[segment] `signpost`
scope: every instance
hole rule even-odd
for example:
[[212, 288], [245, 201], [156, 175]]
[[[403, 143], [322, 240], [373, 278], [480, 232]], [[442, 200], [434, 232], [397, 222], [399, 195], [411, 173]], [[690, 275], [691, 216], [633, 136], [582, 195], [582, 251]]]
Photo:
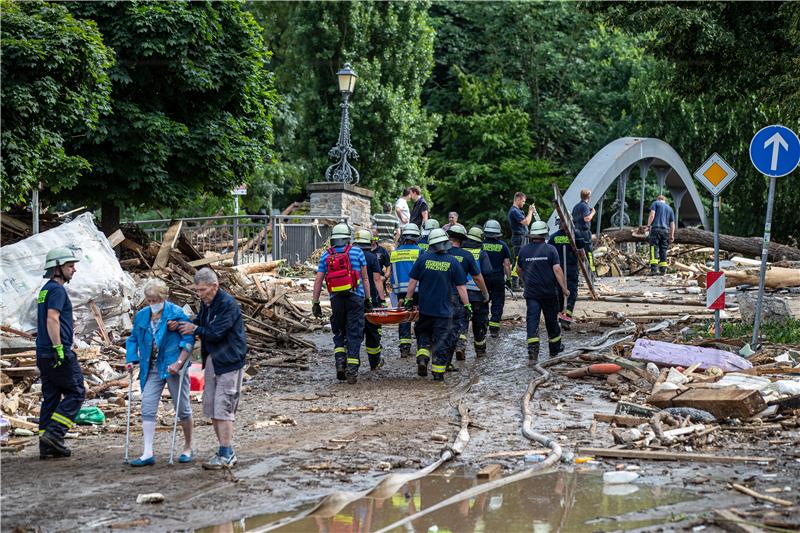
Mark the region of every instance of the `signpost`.
[[[706, 279], [707, 307], [715, 310], [714, 320], [715, 338], [721, 338], [720, 310], [724, 308], [724, 292], [725, 286], [724, 275], [719, 270], [719, 196], [724, 188], [738, 176], [736, 172], [718, 153], [714, 153], [693, 175], [713, 194], [714, 246], [714, 272], [708, 274]], [[713, 282], [721, 277], [721, 299], [717, 290], [712, 291], [712, 286], [719, 289], [719, 281]]]
[[233, 232], [233, 264], [238, 266], [238, 226], [239, 204], [239, 197], [242, 196], [247, 195], [247, 184], [243, 184], [230, 191], [234, 198], [234, 209]]
[[762, 248], [759, 288], [755, 312], [754, 328], [751, 345], [754, 349], [757, 345], [764, 291], [766, 268], [771, 230], [771, 222], [775, 190], [776, 178], [784, 176], [792, 172], [800, 162], [800, 140], [795, 132], [781, 125], [770, 125], [758, 131], [751, 140], [749, 153], [752, 164], [761, 173], [770, 178], [769, 183], [766, 218]]

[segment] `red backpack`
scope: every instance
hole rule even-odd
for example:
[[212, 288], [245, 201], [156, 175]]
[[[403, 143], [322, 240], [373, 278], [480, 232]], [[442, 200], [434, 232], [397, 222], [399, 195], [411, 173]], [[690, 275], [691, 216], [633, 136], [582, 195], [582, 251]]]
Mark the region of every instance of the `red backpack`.
[[359, 285], [359, 273], [352, 268], [349, 253], [352, 245], [347, 245], [341, 253], [337, 253], [333, 247], [328, 249], [328, 256], [326, 260], [327, 271], [325, 279], [329, 293], [335, 293], [353, 290]]

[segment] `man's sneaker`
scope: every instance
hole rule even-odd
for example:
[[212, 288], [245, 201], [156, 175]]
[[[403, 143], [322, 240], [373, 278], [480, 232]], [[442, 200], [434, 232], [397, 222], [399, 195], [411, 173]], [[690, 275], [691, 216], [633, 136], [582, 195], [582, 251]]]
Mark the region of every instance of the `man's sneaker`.
[[346, 375], [347, 383], [352, 385], [357, 383], [359, 366], [352, 364], [347, 364]]
[[417, 359], [418, 372], [418, 376], [422, 377], [426, 377], [428, 372], [428, 365], [429, 359], [425, 356], [418, 356]]
[[528, 356], [529, 360], [534, 362], [538, 361], [539, 351], [539, 342], [535, 343], [528, 343]]
[[493, 326], [492, 325], [489, 329], [490, 336], [494, 338], [497, 338], [499, 335], [499, 327]]
[[40, 450], [42, 444], [50, 448], [54, 457], [71, 457], [71, 451], [66, 447], [61, 439], [46, 430], [40, 437]]
[[237, 458], [235, 452], [231, 456], [227, 457], [221, 457], [218, 453], [213, 456], [208, 462], [203, 463], [202, 468], [209, 470], [219, 470], [223, 468], [229, 468], [233, 467], [237, 463]]

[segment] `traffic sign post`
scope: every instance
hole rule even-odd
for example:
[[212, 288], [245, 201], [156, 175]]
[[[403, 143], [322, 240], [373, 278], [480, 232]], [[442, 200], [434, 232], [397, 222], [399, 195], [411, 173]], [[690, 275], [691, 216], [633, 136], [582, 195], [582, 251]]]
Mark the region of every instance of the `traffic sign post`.
[[[706, 289], [709, 309], [714, 309], [714, 320], [715, 338], [721, 338], [721, 331], [720, 310], [724, 308], [724, 290], [725, 286], [724, 275], [719, 270], [719, 209], [720, 203], [719, 196], [724, 188], [737, 177], [737, 173], [719, 154], [715, 153], [693, 174], [713, 195], [713, 213], [714, 227], [713, 231], [714, 247], [714, 276], [709, 273], [706, 280]], [[720, 282], [711, 283], [719, 277], [723, 278], [720, 286], [722, 287], [721, 300], [718, 294], [712, 290], [712, 285], [718, 287]], [[719, 301], [723, 302], [720, 307]]]
[[781, 125], [772, 125], [761, 129], [756, 133], [751, 141], [749, 150], [751, 162], [758, 171], [770, 178], [769, 183], [766, 218], [762, 248], [758, 295], [755, 312], [754, 327], [751, 345], [754, 350], [757, 346], [765, 283], [766, 265], [768, 256], [776, 178], [784, 176], [792, 172], [800, 162], [800, 140], [795, 132]]

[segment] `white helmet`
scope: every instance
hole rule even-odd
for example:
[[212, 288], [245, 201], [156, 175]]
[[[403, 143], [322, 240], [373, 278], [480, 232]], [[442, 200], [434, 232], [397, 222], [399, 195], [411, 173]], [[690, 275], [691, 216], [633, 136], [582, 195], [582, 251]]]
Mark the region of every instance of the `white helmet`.
[[531, 226], [530, 231], [530, 236], [545, 236], [549, 234], [549, 229], [547, 223], [543, 221], [539, 220], [534, 222]]

